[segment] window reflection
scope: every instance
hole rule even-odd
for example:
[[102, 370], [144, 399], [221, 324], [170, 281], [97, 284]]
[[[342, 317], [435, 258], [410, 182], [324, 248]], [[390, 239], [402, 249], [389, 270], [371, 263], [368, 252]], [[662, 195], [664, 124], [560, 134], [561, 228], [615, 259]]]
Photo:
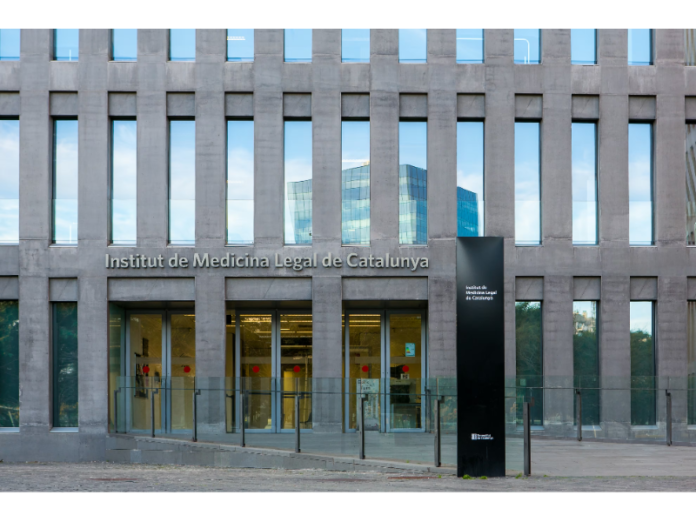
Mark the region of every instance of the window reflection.
[[79, 57], [79, 29], [54, 29], [54, 60], [59, 61], [77, 61]]
[[0, 367], [0, 428], [19, 428], [19, 309], [17, 300], [0, 300], [0, 350], [0, 359], [2, 363]]
[[483, 29], [456, 29], [456, 59], [457, 63], [484, 63], [484, 36]]
[[170, 125], [169, 219], [169, 240], [171, 244], [190, 245], [195, 244], [195, 121], [189, 120], [171, 120]]
[[342, 244], [370, 244], [370, 121], [342, 121]]
[[312, 29], [284, 29], [284, 58], [285, 62], [312, 62]]
[[4, 120], [0, 119], [0, 244], [16, 244], [19, 240], [19, 127], [20, 123], [18, 119], [10, 119]]
[[116, 245], [135, 245], [137, 237], [137, 122], [133, 120], [114, 120], [112, 128], [112, 190], [111, 213], [111, 242]]
[[514, 63], [525, 64], [537, 64], [541, 63], [541, 29], [514, 29]]
[[137, 29], [113, 29], [112, 32], [113, 47], [112, 52], [114, 61], [137, 61], [137, 40], [138, 36]]
[[596, 29], [571, 29], [571, 64], [589, 65], [597, 63], [596, 56]]
[[484, 122], [457, 122], [457, 236], [462, 237], [484, 236]]
[[687, 245], [692, 246], [696, 245], [696, 124], [686, 124], [686, 131], [685, 161], [686, 171], [686, 214], [687, 222], [686, 239]]
[[688, 419], [688, 426], [696, 425], [696, 301], [688, 301], [687, 332], [687, 397]]
[[347, 63], [369, 63], [370, 59], [370, 29], [342, 29], [342, 62]]
[[516, 245], [528, 246], [541, 244], [541, 226], [540, 175], [540, 122], [515, 122], [515, 235]]
[[227, 29], [227, 61], [244, 62], [254, 62], [254, 29]]
[[399, 29], [399, 62], [404, 63], [427, 63], [427, 29]]
[[312, 121], [285, 121], [284, 144], [285, 224], [285, 244], [312, 244]]
[[427, 122], [401, 121], [399, 125], [399, 243], [410, 245], [427, 245]]
[[636, 66], [652, 65], [652, 30], [648, 29], [628, 29], [628, 64]]
[[53, 388], [52, 398], [53, 414], [52, 423], [53, 427], [78, 427], [78, 325], [77, 302], [55, 302], [53, 306], [53, 326], [52, 330], [53, 342]]
[[696, 65], [696, 29], [684, 29], [685, 45], [685, 66], [692, 66]]
[[56, 119], [54, 123], [53, 174], [53, 242], [57, 244], [76, 245], [78, 237], [78, 121], [74, 119], [70, 120]]
[[655, 399], [655, 348], [653, 331], [654, 327], [654, 302], [642, 301], [632, 301], [630, 305], [630, 338], [631, 360], [631, 425], [656, 425]]
[[648, 246], [653, 244], [653, 160], [652, 125], [648, 123], [630, 123], [629, 128], [629, 241], [631, 245], [640, 246]]
[[572, 210], [573, 218], [573, 245], [597, 245], [597, 183], [596, 142], [596, 123], [572, 123], [572, 182], [573, 204]]
[[231, 245], [248, 245], [253, 244], [254, 238], [254, 121], [227, 121], [227, 243]]
[[599, 361], [597, 301], [573, 301], [573, 323], [574, 327], [573, 350], [574, 386], [582, 390], [582, 424], [598, 426], [600, 422], [599, 369]]
[[20, 29], [0, 29], [0, 60], [5, 61], [5, 60], [12, 61], [20, 60]]
[[535, 426], [543, 426], [543, 384], [544, 386], [542, 335], [542, 303], [538, 301], [515, 302], [516, 356], [517, 398], [516, 404], [517, 424], [523, 424], [523, 402], [530, 402], [530, 425]]
[[169, 57], [170, 61], [195, 61], [196, 53], [196, 29], [170, 29], [170, 50]]

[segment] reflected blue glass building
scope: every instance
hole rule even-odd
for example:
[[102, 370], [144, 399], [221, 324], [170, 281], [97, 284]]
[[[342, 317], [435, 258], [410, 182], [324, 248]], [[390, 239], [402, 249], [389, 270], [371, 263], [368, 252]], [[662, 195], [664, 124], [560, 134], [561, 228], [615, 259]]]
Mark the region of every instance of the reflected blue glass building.
[[370, 244], [370, 168], [369, 164], [358, 167], [342, 170], [342, 244]]
[[401, 244], [427, 244], [427, 170], [409, 165], [399, 165], [399, 239]]
[[479, 213], [478, 207], [477, 194], [473, 192], [457, 186], [457, 235], [460, 237], [479, 237], [478, 215]]
[[292, 214], [293, 218], [294, 244], [312, 244], [312, 179], [307, 180], [287, 183], [287, 200], [293, 202], [293, 210]]

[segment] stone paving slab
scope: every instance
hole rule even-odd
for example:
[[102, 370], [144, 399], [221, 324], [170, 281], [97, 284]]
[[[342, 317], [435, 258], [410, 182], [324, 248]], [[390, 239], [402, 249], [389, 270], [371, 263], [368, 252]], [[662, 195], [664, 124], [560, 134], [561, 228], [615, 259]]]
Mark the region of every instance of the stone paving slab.
[[0, 463], [0, 491], [65, 492], [291, 492], [299, 491], [310, 492], [511, 492], [637, 492], [660, 491], [665, 492], [696, 491], [696, 477], [554, 477], [534, 476], [526, 479], [514, 477], [464, 480], [444, 475], [414, 473], [340, 472], [309, 470], [258, 470], [185, 466], [100, 463]]

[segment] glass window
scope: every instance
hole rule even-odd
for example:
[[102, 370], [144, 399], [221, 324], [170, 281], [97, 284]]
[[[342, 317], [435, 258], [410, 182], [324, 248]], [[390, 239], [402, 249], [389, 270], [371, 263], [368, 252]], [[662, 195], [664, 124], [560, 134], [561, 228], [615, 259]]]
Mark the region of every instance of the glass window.
[[19, 240], [19, 127], [20, 123], [18, 119], [0, 119], [0, 244], [16, 244]]
[[244, 62], [254, 62], [254, 29], [227, 29], [227, 61]]
[[515, 233], [516, 245], [541, 245], [541, 214], [540, 129], [540, 122], [515, 122]]
[[0, 301], [0, 428], [19, 428], [19, 330], [18, 301]]
[[525, 64], [537, 64], [541, 63], [541, 29], [514, 29], [514, 63]]
[[596, 29], [571, 29], [571, 64], [590, 65], [597, 63], [596, 44]]
[[574, 375], [574, 387], [581, 389], [582, 399], [582, 424], [598, 426], [600, 422], [599, 367], [598, 320], [598, 301], [574, 301], [573, 306], [573, 320], [574, 326], [573, 349]]
[[369, 245], [370, 241], [370, 121], [342, 121], [342, 243], [346, 245], [354, 244]]
[[133, 120], [113, 120], [112, 125], [112, 168], [111, 207], [111, 243], [118, 245], [135, 245], [137, 238], [137, 122]]
[[399, 63], [427, 63], [427, 29], [399, 29]]
[[78, 351], [77, 302], [59, 302], [52, 304], [53, 312], [53, 327], [52, 331], [53, 343], [53, 395], [53, 417], [52, 421], [53, 427], [78, 427]]
[[652, 30], [648, 29], [628, 29], [628, 64], [637, 66], [646, 65], [652, 65]]
[[573, 204], [572, 210], [573, 218], [573, 245], [597, 245], [597, 146], [596, 131], [597, 127], [595, 123], [581, 123], [573, 122], [572, 127], [572, 182]]
[[232, 120], [227, 122], [227, 243], [231, 245], [251, 245], [254, 241], [254, 121], [246, 121]]
[[169, 210], [169, 240], [170, 244], [191, 245], [195, 244], [195, 120], [170, 120], [170, 127]]
[[686, 242], [688, 246], [696, 246], [696, 124], [686, 124], [686, 155], [686, 220], [687, 218]]
[[456, 59], [457, 63], [484, 63], [484, 34], [483, 29], [456, 29]]
[[427, 122], [400, 121], [399, 126], [399, 243], [409, 245], [427, 245]]
[[54, 123], [53, 174], [53, 242], [57, 244], [76, 245], [78, 237], [78, 121], [74, 119], [70, 120], [56, 119]]
[[169, 61], [195, 61], [196, 53], [196, 29], [170, 29], [170, 52]]
[[137, 61], [137, 44], [138, 34], [137, 29], [112, 29], [112, 41], [113, 45], [112, 54], [114, 61]]
[[285, 193], [284, 232], [286, 244], [312, 244], [312, 121], [286, 121], [284, 129], [284, 175]]
[[687, 391], [688, 425], [696, 425], [696, 301], [688, 301], [687, 344]]
[[630, 338], [631, 360], [631, 425], [656, 425], [655, 362], [654, 322], [654, 303], [645, 301], [635, 301], [630, 303]]
[[653, 158], [652, 127], [651, 123], [629, 123], [629, 241], [631, 245], [640, 246], [648, 246], [653, 244]]
[[462, 237], [484, 236], [484, 122], [457, 122], [457, 236]]
[[692, 66], [696, 65], [696, 29], [684, 29], [685, 43], [685, 66]]
[[0, 29], [0, 60], [10, 60], [15, 61], [20, 59], [20, 29]]
[[284, 29], [284, 58], [285, 62], [312, 62], [312, 29]]
[[542, 308], [541, 302], [515, 302], [516, 351], [517, 401], [517, 424], [523, 424], [523, 402], [530, 402], [530, 425], [535, 426], [543, 426], [543, 388], [544, 382], [543, 373], [542, 324]]
[[79, 57], [79, 29], [54, 29], [54, 60], [61, 61], [77, 61]]
[[369, 63], [370, 59], [370, 29], [342, 29], [342, 62], [351, 63]]

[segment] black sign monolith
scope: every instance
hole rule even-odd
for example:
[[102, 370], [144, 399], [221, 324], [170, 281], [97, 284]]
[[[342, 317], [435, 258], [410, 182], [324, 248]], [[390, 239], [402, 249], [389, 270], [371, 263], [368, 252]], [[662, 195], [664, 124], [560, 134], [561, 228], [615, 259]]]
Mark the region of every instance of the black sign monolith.
[[467, 237], [457, 239], [456, 259], [457, 267], [457, 391], [458, 397], [457, 476], [505, 476], [505, 415], [504, 360], [504, 278], [503, 237]]

